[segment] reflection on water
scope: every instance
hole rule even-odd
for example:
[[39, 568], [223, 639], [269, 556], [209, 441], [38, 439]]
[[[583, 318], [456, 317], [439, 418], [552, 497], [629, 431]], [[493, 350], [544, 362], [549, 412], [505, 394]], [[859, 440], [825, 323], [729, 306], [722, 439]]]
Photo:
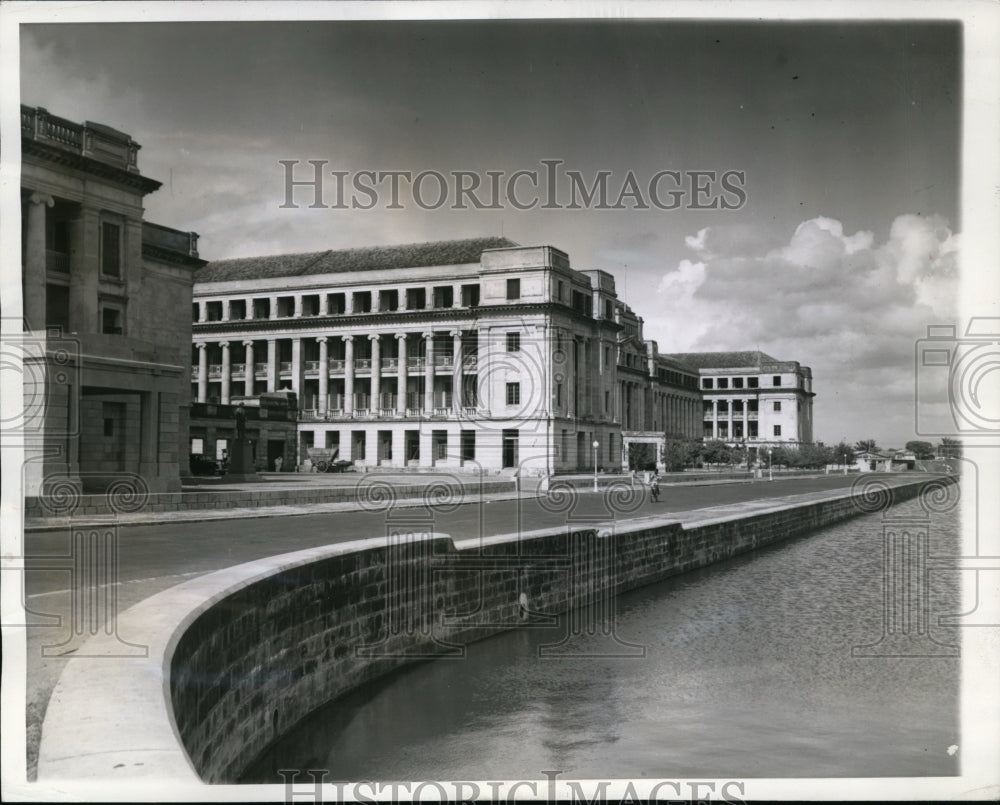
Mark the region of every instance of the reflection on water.
[[[465, 660], [430, 662], [404, 669], [320, 710], [261, 758], [243, 781], [281, 781], [275, 769], [328, 769], [330, 780], [533, 779], [549, 768], [568, 778], [852, 776], [937, 776], [958, 774], [958, 760], [946, 750], [958, 741], [958, 659], [941, 657], [852, 658], [851, 646], [877, 642], [883, 630], [882, 515], [867, 515], [814, 534], [626, 594], [619, 598], [617, 631], [623, 640], [647, 646], [644, 659], [538, 658], [538, 646], [559, 639], [549, 630], [515, 630], [469, 646]], [[937, 615], [959, 611], [957, 573], [937, 571], [930, 576], [931, 634], [941, 643], [958, 644], [957, 630], [936, 625]], [[930, 532], [932, 556], [957, 555], [958, 515], [934, 515]], [[894, 507], [892, 515], [922, 515], [916, 502]]]

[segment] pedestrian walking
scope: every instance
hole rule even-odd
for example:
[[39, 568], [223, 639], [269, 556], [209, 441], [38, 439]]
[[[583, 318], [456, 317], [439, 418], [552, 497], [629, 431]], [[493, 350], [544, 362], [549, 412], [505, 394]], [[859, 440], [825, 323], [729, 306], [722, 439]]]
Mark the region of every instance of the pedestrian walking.
[[658, 502], [659, 498], [659, 487], [658, 478], [655, 471], [650, 481], [650, 495], [653, 502]]

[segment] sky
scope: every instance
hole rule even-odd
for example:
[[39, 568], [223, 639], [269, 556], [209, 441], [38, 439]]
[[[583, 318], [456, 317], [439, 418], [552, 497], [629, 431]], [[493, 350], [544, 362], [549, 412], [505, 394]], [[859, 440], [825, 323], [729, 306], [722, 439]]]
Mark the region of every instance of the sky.
[[[816, 438], [827, 443], [873, 438], [883, 447], [900, 447], [914, 435], [914, 349], [929, 324], [956, 322], [959, 258], [962, 26], [949, 22], [808, 23], [647, 21], [200, 23], [26, 25], [21, 28], [21, 101], [75, 121], [94, 120], [127, 132], [140, 143], [139, 168], [164, 186], [146, 199], [146, 219], [199, 233], [201, 256], [208, 259], [504, 234], [521, 245], [553, 245], [567, 252], [575, 269], [605, 269], [616, 277], [618, 293], [645, 321], [645, 337], [657, 341], [661, 352], [757, 349], [813, 368]], [[453, 209], [454, 192], [439, 209], [421, 209], [409, 195], [393, 210], [384, 191], [372, 209], [309, 208], [312, 191], [295, 190], [296, 208], [285, 207], [284, 169], [278, 160], [298, 160], [297, 179], [312, 176], [306, 160], [324, 160], [327, 171], [466, 171], [479, 175], [545, 170], [542, 160], [561, 160], [560, 171], [578, 171], [588, 185], [605, 170], [613, 200], [631, 172], [641, 189], [660, 171], [738, 171], [743, 192], [731, 209], [690, 209], [699, 199], [689, 188], [679, 209], [638, 208], [633, 197], [617, 209], [519, 209], [503, 194], [496, 209]], [[322, 201], [334, 204], [333, 182], [327, 182]], [[919, 404], [946, 408], [943, 395]], [[432, 201], [438, 186], [425, 184]]]

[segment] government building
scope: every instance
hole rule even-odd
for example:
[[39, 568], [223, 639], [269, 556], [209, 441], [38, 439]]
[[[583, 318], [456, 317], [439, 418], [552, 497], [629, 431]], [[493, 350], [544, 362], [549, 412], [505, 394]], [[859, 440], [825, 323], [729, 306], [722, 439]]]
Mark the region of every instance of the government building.
[[[311, 456], [334, 455], [362, 467], [422, 468], [441, 467], [471, 471], [512, 469], [532, 476], [599, 467], [610, 472], [628, 468], [639, 444], [658, 465], [666, 435], [687, 439], [717, 438], [752, 448], [812, 441], [811, 370], [758, 353], [660, 354], [656, 342], [643, 339], [643, 321], [617, 295], [613, 276], [602, 270], [574, 270], [567, 254], [551, 246], [525, 246], [497, 237], [214, 261], [196, 270], [193, 302], [192, 399], [200, 404], [255, 406], [265, 392], [293, 391], [299, 408], [298, 443], [282, 465], [287, 469], [305, 466]], [[207, 453], [225, 450], [224, 430], [213, 429], [216, 446], [199, 444]]]
[[21, 166], [23, 331], [18, 338], [5, 333], [4, 351], [17, 351], [23, 379], [24, 409], [17, 422], [5, 422], [5, 443], [17, 438], [25, 449], [24, 494], [45, 497], [106, 491], [110, 483], [126, 481], [134, 493], [178, 491], [188, 466], [188, 411], [190, 403], [190, 304], [195, 269], [205, 264], [197, 252], [197, 235], [147, 222], [143, 217], [143, 199], [161, 184], [139, 173], [138, 144], [127, 134], [95, 122], [76, 123], [50, 114], [43, 108], [21, 107]]

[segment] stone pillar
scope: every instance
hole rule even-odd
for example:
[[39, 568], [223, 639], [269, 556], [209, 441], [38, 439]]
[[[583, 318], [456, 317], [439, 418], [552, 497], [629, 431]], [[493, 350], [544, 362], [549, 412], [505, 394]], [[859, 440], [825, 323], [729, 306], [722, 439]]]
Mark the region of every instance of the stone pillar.
[[277, 390], [278, 369], [276, 339], [270, 337], [267, 341], [267, 366], [266, 391], [273, 392]]
[[139, 394], [139, 409], [139, 459], [138, 474], [146, 479], [155, 479], [158, 474], [156, 464], [159, 430], [158, 416], [159, 408], [159, 392], [153, 391]]
[[231, 299], [222, 299], [221, 302], [221, 321], [225, 322], [230, 320], [230, 311]]
[[25, 248], [23, 314], [26, 323], [25, 330], [45, 331], [46, 323], [46, 208], [54, 207], [54, 200], [51, 196], [40, 193], [32, 193], [27, 202], [27, 226]]
[[307, 401], [304, 398], [304, 364], [302, 358], [302, 339], [297, 337], [292, 339], [292, 379], [291, 377], [292, 390], [296, 393], [298, 400], [298, 406], [299, 410], [305, 409]]
[[456, 414], [460, 414], [462, 406], [462, 382], [463, 378], [462, 355], [462, 334], [461, 330], [452, 330], [451, 334], [453, 338], [453, 356], [452, 407]]
[[[397, 412], [401, 415], [405, 415], [408, 371], [407, 363], [406, 342], [407, 334], [398, 332], [395, 336], [397, 340], [397, 353], [398, 357], [397, 366]], [[399, 466], [405, 466], [405, 458], [400, 452], [400, 459], [404, 462]]]
[[203, 403], [207, 402], [208, 378], [207, 347], [207, 343], [197, 343], [196, 346], [199, 351], [199, 368], [198, 383], [197, 402]]
[[242, 342], [245, 348], [244, 396], [251, 397], [254, 395], [254, 381], [255, 375], [253, 340], [246, 340]]
[[733, 440], [733, 399], [727, 399], [727, 431], [729, 440]]
[[354, 410], [354, 382], [355, 378], [354, 355], [353, 336], [347, 335], [342, 337], [345, 344], [345, 389], [344, 410], [345, 414], [352, 414]]
[[718, 401], [714, 398], [712, 401], [712, 439], [718, 439]]
[[329, 350], [328, 341], [326, 336], [321, 336], [316, 339], [319, 345], [318, 388], [318, 396], [317, 407], [320, 412], [324, 414], [328, 411], [329, 381]]
[[99, 331], [98, 322], [98, 278], [100, 270], [99, 259], [99, 241], [100, 219], [98, 211], [83, 207], [78, 217], [70, 223], [70, 330], [79, 333], [94, 333]]
[[245, 306], [245, 314], [244, 318], [247, 320], [250, 320], [254, 318], [254, 302], [252, 297], [247, 297], [244, 302]]
[[744, 440], [749, 440], [749, 417], [748, 406], [749, 400], [745, 398], [741, 400], [743, 409], [743, 436]]
[[303, 296], [300, 294], [296, 294], [293, 298], [293, 302], [294, 306], [293, 310], [293, 314], [295, 318], [301, 318], [303, 310]]
[[[433, 332], [426, 332], [422, 335], [425, 340], [425, 379], [424, 410], [427, 415], [433, 414], [433, 390], [435, 374], [435, 370], [433, 356], [434, 336]], [[421, 449], [423, 458], [423, 446]]]
[[222, 365], [221, 388], [220, 402], [223, 404], [229, 404], [230, 400], [231, 384], [231, 359], [228, 341], [223, 341], [219, 343], [222, 350]]
[[278, 296], [270, 296], [269, 299], [269, 319], [278, 319]]
[[125, 306], [122, 325], [124, 334], [133, 338], [141, 338], [149, 340], [151, 336], [146, 315], [141, 302], [145, 271], [142, 253], [142, 220], [137, 218], [127, 218], [124, 224], [121, 235], [123, 239], [122, 248], [123, 256], [122, 275], [126, 282], [126, 298], [133, 300]]
[[370, 334], [368, 337], [371, 342], [371, 375], [370, 388], [371, 402], [370, 407], [374, 415], [377, 416], [380, 408], [381, 380], [381, 369], [380, 338], [380, 334]]

